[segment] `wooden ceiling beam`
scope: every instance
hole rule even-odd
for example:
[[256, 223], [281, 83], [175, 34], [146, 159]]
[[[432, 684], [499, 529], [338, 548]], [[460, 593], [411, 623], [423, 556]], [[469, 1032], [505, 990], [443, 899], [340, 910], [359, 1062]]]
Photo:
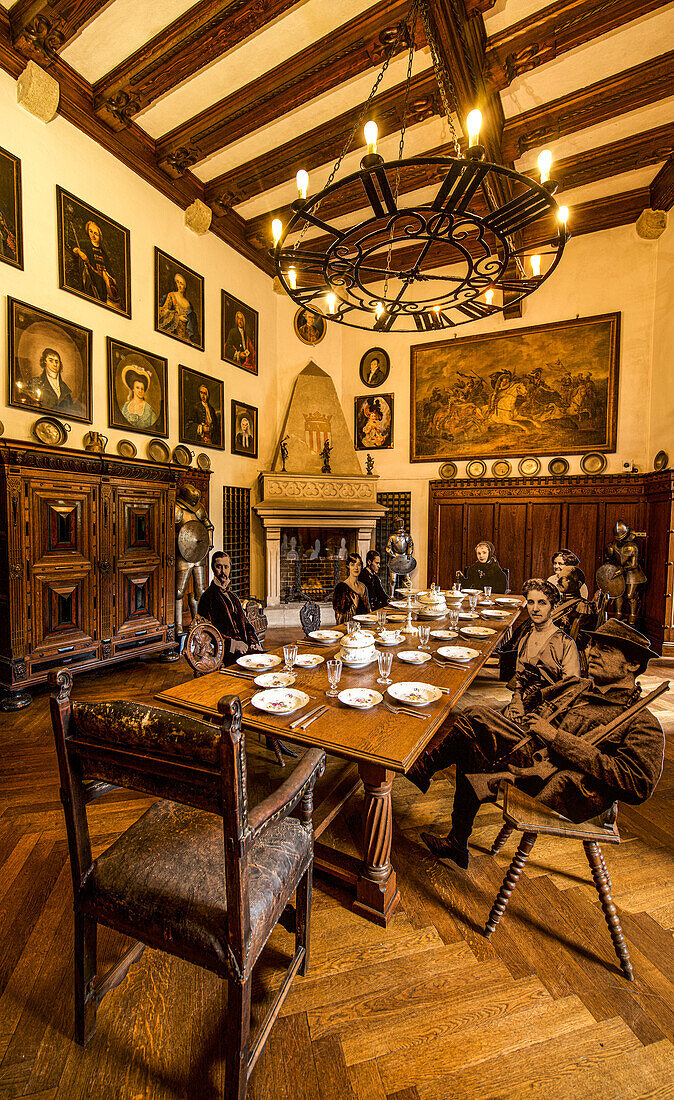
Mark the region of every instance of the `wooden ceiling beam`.
[[667, 211], [671, 209], [674, 204], [674, 154], [671, 154], [651, 184], [650, 189], [650, 200], [649, 205], [651, 209]]
[[626, 24], [664, 5], [669, 0], [615, 0], [598, 6], [595, 0], [558, 0], [558, 2], [531, 15], [487, 40], [485, 59], [487, 79], [496, 90], [504, 90], [513, 80], [570, 50]]
[[[344, 82], [381, 65], [397, 40], [398, 27], [409, 11], [409, 0], [382, 0], [375, 6], [237, 91], [219, 101], [162, 137], [157, 143], [158, 161], [165, 172], [176, 178], [184, 171], [231, 143], [273, 122]], [[405, 50], [408, 44], [402, 42], [397, 49]]]
[[110, 0], [18, 0], [9, 14], [11, 40], [14, 47], [24, 56], [34, 60], [42, 66], [49, 65], [54, 61], [58, 54], [79, 32], [83, 26], [108, 4]]
[[622, 173], [638, 169], [664, 161], [674, 152], [674, 122], [666, 125], [601, 146], [553, 163], [551, 174], [559, 183], [560, 189], [565, 191]]
[[[207, 202], [217, 202], [226, 207], [232, 207], [292, 179], [300, 167], [310, 171], [336, 159], [356, 125], [362, 112], [362, 103], [354, 108], [302, 135], [210, 181], [206, 186]], [[414, 125], [442, 112], [438, 86], [432, 68], [416, 76], [411, 81], [407, 104], [406, 126]], [[373, 119], [377, 124], [380, 139], [400, 129], [405, 105], [406, 84], [402, 83], [374, 98], [363, 121]], [[366, 150], [362, 131], [356, 135], [352, 148]]]
[[507, 121], [504, 126], [502, 143], [503, 155], [508, 160], [516, 160], [529, 150], [571, 133], [581, 130], [650, 104], [671, 95], [674, 87], [674, 50], [581, 89], [574, 93], [542, 105]]
[[262, 4], [251, 4], [249, 0], [201, 0], [93, 85], [94, 105], [97, 114], [114, 130], [122, 129], [138, 112], [253, 35], [297, 5], [300, 0], [267, 0]]

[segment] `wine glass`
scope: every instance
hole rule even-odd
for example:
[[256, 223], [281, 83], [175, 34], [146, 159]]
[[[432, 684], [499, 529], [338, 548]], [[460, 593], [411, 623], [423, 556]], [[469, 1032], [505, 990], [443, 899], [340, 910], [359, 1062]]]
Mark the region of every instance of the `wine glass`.
[[290, 643], [283, 646], [283, 653], [285, 661], [285, 670], [290, 673], [292, 673], [298, 652], [298, 646], [294, 643]]
[[487, 585], [484, 589], [484, 595], [486, 600], [490, 602], [491, 602], [492, 591], [492, 587]]
[[478, 598], [478, 593], [471, 593], [468, 598], [469, 608], [471, 613], [475, 614], [477, 606]]
[[391, 652], [378, 651], [377, 658], [380, 675], [377, 680], [378, 684], [387, 685], [391, 683], [390, 673], [392, 665], [392, 658], [393, 656]]
[[419, 643], [418, 648], [421, 650], [425, 650], [430, 648], [429, 642], [430, 638], [430, 625], [426, 624], [419, 624], [418, 629]]
[[377, 624], [380, 631], [385, 628], [387, 620], [387, 607], [377, 609]]
[[339, 695], [338, 686], [341, 676], [342, 668], [342, 664], [341, 660], [335, 658], [326, 662], [326, 671], [328, 679], [331, 688], [325, 692], [326, 696], [333, 697]]
[[451, 607], [449, 611], [448, 616], [449, 626], [451, 630], [456, 631], [458, 626], [459, 618], [459, 609], [456, 607]]

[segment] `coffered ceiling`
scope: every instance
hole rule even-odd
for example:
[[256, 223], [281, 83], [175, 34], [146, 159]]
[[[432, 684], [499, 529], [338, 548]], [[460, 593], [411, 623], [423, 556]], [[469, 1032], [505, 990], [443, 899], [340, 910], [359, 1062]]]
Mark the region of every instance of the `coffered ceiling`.
[[[0, 65], [16, 77], [31, 57], [61, 83], [60, 112], [184, 209], [198, 196], [214, 209], [212, 231], [268, 273], [271, 218], [287, 218], [299, 167], [310, 171], [310, 191], [321, 189], [353, 128], [383, 61], [390, 55], [411, 0], [153, 0], [17, 0], [0, 11]], [[457, 91], [458, 112], [453, 121], [462, 141], [467, 111], [479, 105], [485, 121], [481, 137], [491, 160], [533, 172], [540, 149], [549, 146], [556, 160], [552, 176], [560, 181], [559, 200], [572, 208], [569, 225], [574, 235], [633, 222], [645, 207], [668, 209], [674, 201], [674, 3], [649, 0], [428, 0], [434, 34]], [[405, 155], [450, 155], [454, 149], [420, 23], [407, 105]], [[389, 160], [398, 154], [408, 50], [403, 43], [391, 58], [369, 113], [379, 125], [379, 151]], [[434, 193], [437, 176], [421, 171], [405, 178], [409, 196], [422, 203]], [[362, 191], [340, 196], [340, 206], [321, 210], [340, 226], [362, 206]], [[342, 162], [344, 173], [355, 170], [364, 151], [361, 131]]]

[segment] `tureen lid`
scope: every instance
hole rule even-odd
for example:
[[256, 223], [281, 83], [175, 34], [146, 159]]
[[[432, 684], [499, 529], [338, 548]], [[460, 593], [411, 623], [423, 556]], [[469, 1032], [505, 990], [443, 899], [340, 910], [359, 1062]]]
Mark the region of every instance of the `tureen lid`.
[[357, 649], [368, 648], [374, 644], [374, 635], [370, 632], [358, 630], [342, 639], [342, 647], [347, 649], [352, 648], [359, 648]]

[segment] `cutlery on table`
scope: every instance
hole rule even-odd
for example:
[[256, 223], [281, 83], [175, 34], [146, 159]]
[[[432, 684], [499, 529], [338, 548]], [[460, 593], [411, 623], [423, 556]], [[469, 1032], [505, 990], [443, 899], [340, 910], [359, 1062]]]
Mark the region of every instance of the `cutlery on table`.
[[308, 718], [315, 714], [322, 709], [322, 704], [317, 707], [311, 710], [288, 725], [288, 729], [293, 730]]
[[324, 707], [319, 708], [316, 712], [300, 725], [300, 730], [305, 730], [316, 720], [325, 714], [329, 709], [327, 705], [322, 706]]
[[431, 715], [421, 713], [401, 707], [394, 707], [384, 700], [385, 707], [393, 714], [402, 714], [415, 717], [426, 721]]

